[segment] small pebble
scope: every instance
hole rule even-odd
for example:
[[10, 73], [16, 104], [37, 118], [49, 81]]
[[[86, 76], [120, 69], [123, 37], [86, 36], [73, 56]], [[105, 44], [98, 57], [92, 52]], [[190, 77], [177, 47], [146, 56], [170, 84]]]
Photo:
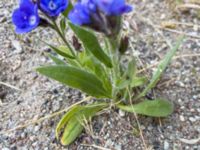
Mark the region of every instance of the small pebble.
[[120, 109], [119, 112], [120, 117], [124, 117], [125, 116], [125, 112]]
[[180, 121], [184, 122], [185, 120], [185, 119], [181, 114], [180, 116]]
[[122, 146], [120, 145], [115, 145], [115, 149], [118, 150], [122, 150]]
[[34, 131], [36, 132], [40, 130], [40, 126], [35, 126]]
[[21, 54], [23, 52], [20, 42], [16, 40], [13, 40], [12, 43], [13, 47], [17, 50], [15, 52], [19, 54]]
[[195, 122], [197, 120], [193, 117], [189, 117], [189, 119], [191, 122]]
[[169, 146], [170, 146], [168, 142], [166, 141], [164, 141], [164, 150], [169, 150]]

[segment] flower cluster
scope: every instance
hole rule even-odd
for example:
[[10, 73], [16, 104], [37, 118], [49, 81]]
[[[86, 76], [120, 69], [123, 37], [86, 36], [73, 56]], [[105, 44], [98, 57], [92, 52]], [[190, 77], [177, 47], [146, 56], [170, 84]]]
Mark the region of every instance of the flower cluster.
[[[74, 24], [79, 25], [85, 25], [89, 26], [98, 31], [100, 31], [109, 34], [109, 28], [113, 28], [112, 24], [113, 20], [113, 17], [120, 16], [125, 13], [129, 12], [133, 9], [132, 8], [131, 6], [126, 4], [124, 0], [78, 0], [78, 1], [75, 5], [71, 11], [68, 16], [69, 20]], [[20, 0], [20, 4], [18, 8], [13, 12], [12, 20], [16, 27], [16, 33], [25, 33], [30, 31], [34, 29], [40, 24], [42, 20], [39, 14], [39, 9], [44, 14], [50, 18], [56, 18], [58, 15], [66, 10], [69, 4], [69, 0]]]
[[15, 31], [19, 34], [29, 32], [34, 29], [39, 25], [41, 20], [39, 16], [39, 9], [47, 15], [47, 16], [52, 17], [56, 17], [67, 8], [68, 4], [68, 0], [39, 0], [36, 2], [34, 2], [30, 0], [20, 0], [19, 8], [15, 9], [12, 16], [12, 20], [14, 24], [16, 27]]
[[71, 22], [77, 25], [83, 25], [88, 26], [98, 31], [104, 32], [104, 33], [108, 35], [113, 33], [112, 32], [111, 30], [115, 29], [117, 26], [117, 17], [120, 16], [125, 13], [132, 11], [132, 7], [131, 6], [126, 4], [125, 1], [126, 0], [79, 0], [75, 5], [73, 10], [69, 13], [69, 16], [68, 16]]
[[132, 9], [132, 7], [128, 5], [126, 5], [124, 0], [79, 0], [76, 4], [73, 10], [69, 15], [69, 19], [75, 24], [80, 25], [88, 24], [92, 22], [93, 17], [96, 12], [97, 15], [100, 11], [101, 12], [108, 16], [118, 16], [131, 11]]

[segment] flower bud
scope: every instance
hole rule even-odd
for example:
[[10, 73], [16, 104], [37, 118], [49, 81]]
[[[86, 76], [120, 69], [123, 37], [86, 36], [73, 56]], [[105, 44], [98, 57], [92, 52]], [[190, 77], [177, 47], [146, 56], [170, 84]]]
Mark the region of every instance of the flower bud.
[[80, 51], [81, 47], [81, 45], [78, 39], [74, 34], [72, 37], [72, 43], [75, 49], [75, 50]]
[[40, 18], [40, 21], [39, 26], [44, 27], [50, 27], [51, 25], [49, 22], [49, 21], [44, 18]]
[[123, 54], [127, 51], [129, 43], [129, 39], [126, 35], [125, 37], [122, 37], [120, 43], [119, 51], [122, 55]]

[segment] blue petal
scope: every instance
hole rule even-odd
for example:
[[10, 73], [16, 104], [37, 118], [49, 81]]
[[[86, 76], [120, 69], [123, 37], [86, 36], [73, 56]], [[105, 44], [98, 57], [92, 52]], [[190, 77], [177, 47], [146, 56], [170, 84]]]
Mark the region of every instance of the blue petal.
[[65, 11], [68, 5], [68, 0], [40, 0], [40, 7], [44, 13], [45, 12], [47, 15], [52, 16], [58, 16], [61, 12]]
[[96, 12], [96, 2], [95, 4], [94, 0], [82, 0], [80, 1], [81, 5], [82, 5], [87, 9], [85, 10], [91, 13], [92, 12]]
[[89, 24], [91, 22], [90, 17], [88, 13], [83, 5], [79, 3], [77, 3], [74, 7], [74, 9], [69, 13], [68, 17], [70, 21], [74, 24], [78, 25]]
[[20, 3], [20, 5], [18, 9], [14, 10], [12, 17], [12, 21], [13, 23], [16, 27], [15, 31], [18, 33], [24, 33], [29, 32], [38, 26], [40, 20], [39, 17], [38, 13], [38, 9], [37, 5], [33, 4], [31, 1], [27, 0], [21, 0]]
[[131, 11], [132, 9], [132, 7], [128, 5], [125, 4], [125, 0], [97, 0], [97, 4], [100, 9], [101, 10], [107, 15], [122, 15], [123, 13], [127, 13]]

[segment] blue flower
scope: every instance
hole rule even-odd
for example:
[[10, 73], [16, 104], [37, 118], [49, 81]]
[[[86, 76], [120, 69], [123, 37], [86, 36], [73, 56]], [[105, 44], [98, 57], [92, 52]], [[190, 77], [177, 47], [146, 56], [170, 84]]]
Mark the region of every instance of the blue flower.
[[61, 12], [65, 11], [68, 5], [68, 0], [40, 0], [39, 3], [40, 9], [49, 16], [54, 17], [58, 16]]
[[81, 6], [85, 7], [86, 11], [88, 11], [88, 13], [95, 13], [97, 8], [96, 9], [96, 5], [95, 0], [79, 0], [79, 2], [83, 5]]
[[13, 23], [16, 27], [15, 32], [16, 30], [16, 33], [20, 34], [29, 32], [34, 29], [39, 25], [40, 19], [38, 13], [38, 9], [37, 5], [33, 3], [29, 0], [21, 0], [20, 3], [20, 7], [15, 10], [14, 11], [12, 15], [12, 21]]
[[99, 9], [105, 13], [106, 15], [111, 16], [116, 16], [121, 15], [125, 13], [127, 13], [131, 11], [132, 11], [132, 7], [129, 5], [125, 4], [125, 0], [96, 0], [96, 3]]
[[82, 25], [91, 23], [90, 12], [87, 6], [86, 6], [87, 4], [86, 3], [78, 2], [77, 1], [76, 5], [75, 5], [73, 10], [69, 13], [68, 17], [73, 24], [78, 25]]

